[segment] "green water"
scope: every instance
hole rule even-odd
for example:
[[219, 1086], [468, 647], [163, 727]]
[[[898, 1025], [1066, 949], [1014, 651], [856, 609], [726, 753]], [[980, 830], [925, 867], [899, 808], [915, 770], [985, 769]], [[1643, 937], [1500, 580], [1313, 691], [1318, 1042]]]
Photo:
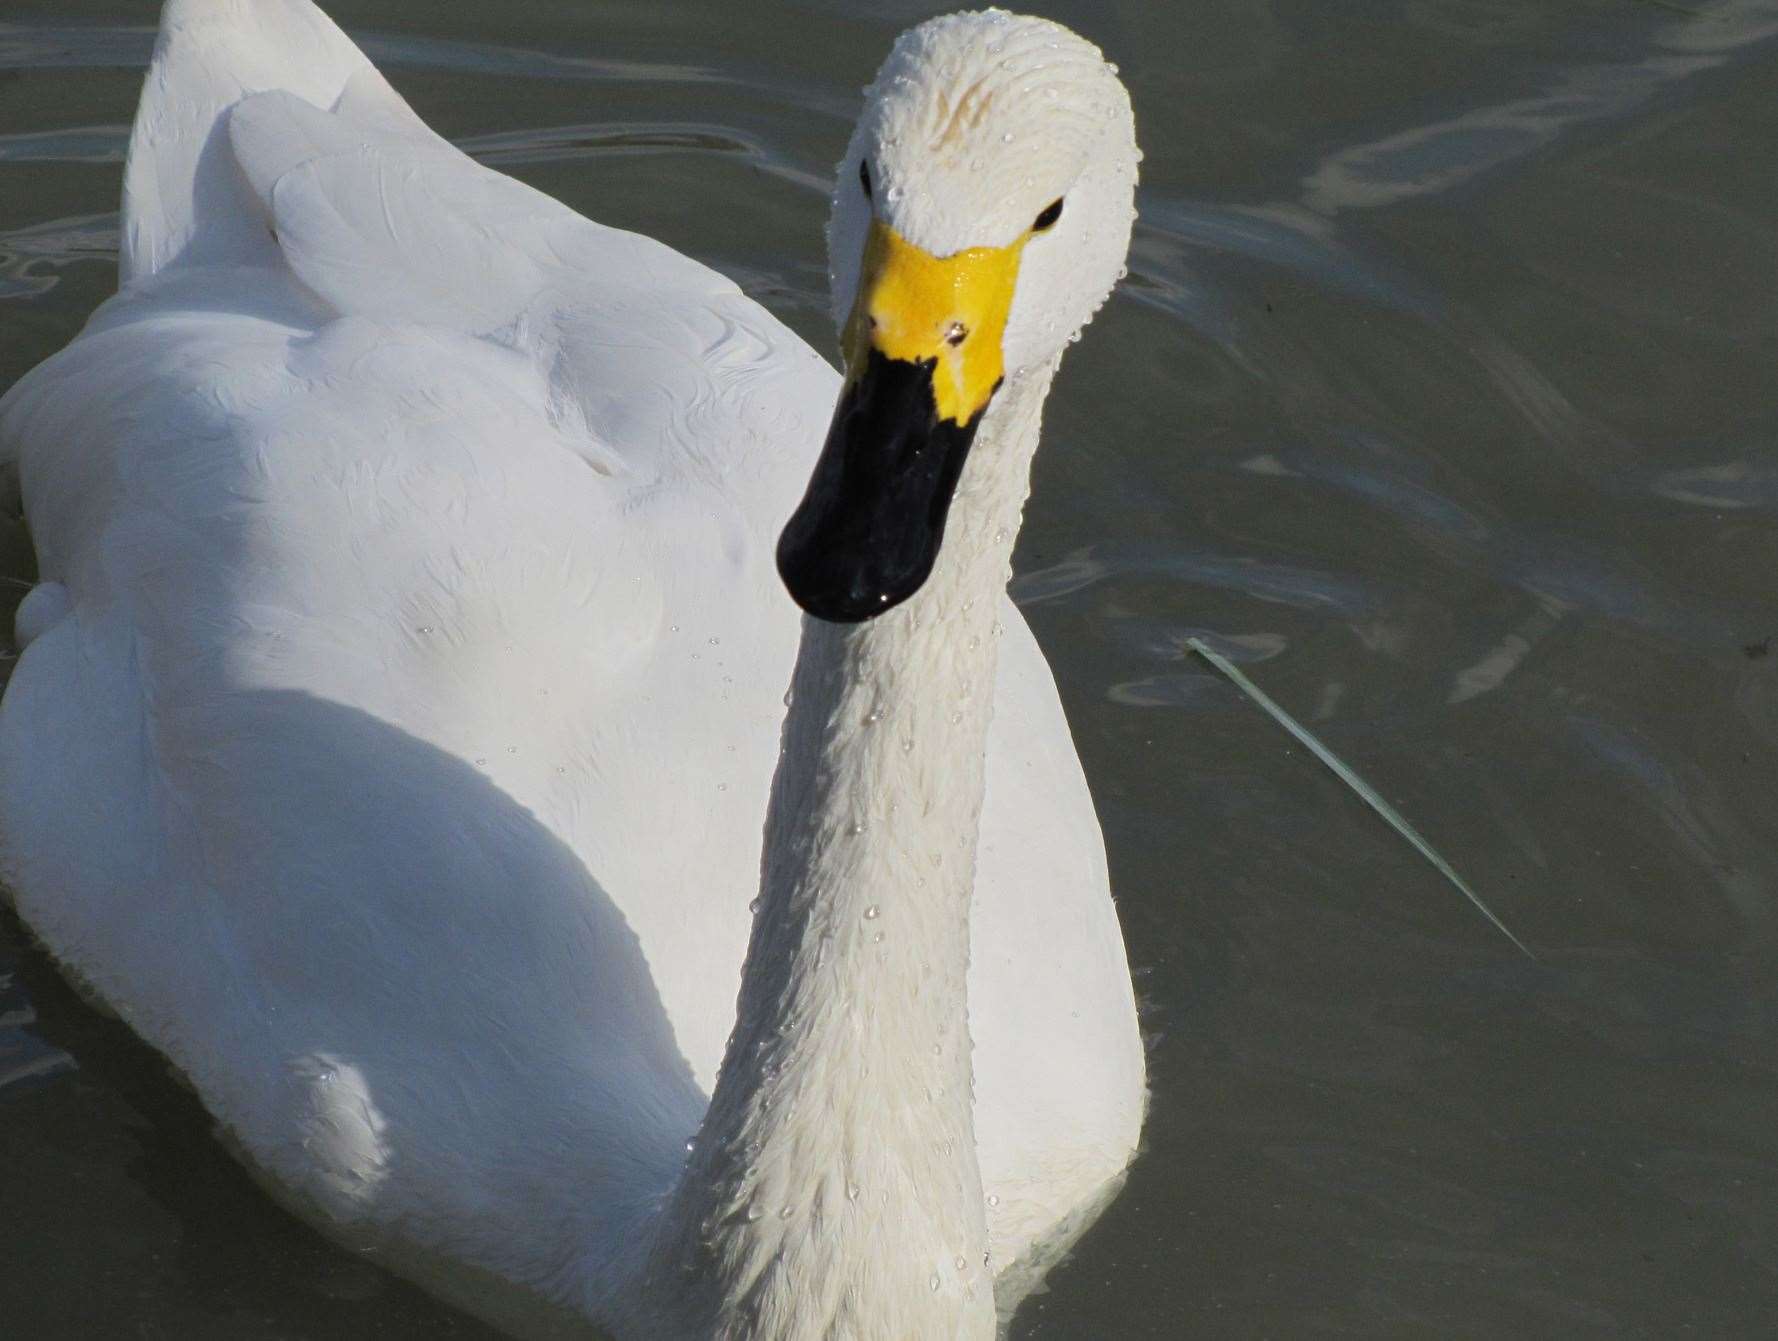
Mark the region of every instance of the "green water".
[[[1778, 407], [1778, 4], [1771, 0], [1199, 0], [1066, 3], [1042, 7], [1105, 46], [1133, 89], [1147, 160], [1130, 279], [1070, 356], [1049, 415], [1014, 588], [1052, 661], [1098, 803], [1149, 1031], [1154, 1092], [1144, 1151], [1123, 1194], [1014, 1325], [1018, 1338], [1764, 1337], [1778, 1318]], [[723, 269], [825, 350], [824, 190], [864, 84], [897, 29], [940, 8], [916, 3], [685, 4], [340, 0], [331, 8], [442, 133], [600, 220], [648, 232]], [[82, 1008], [10, 922], [0, 922], [0, 1335], [24, 1337], [482, 1337], [487, 1331], [318, 1239], [268, 1204], [212, 1140], [200, 1108], [122, 1028]], [[6, 0], [0, 7], [0, 388], [67, 339], [113, 285], [118, 173], [155, 7], [121, 0]], [[1301, 748], [1184, 647], [1194, 635], [1235, 661], [1397, 805], [1540, 957], [1528, 961]]]

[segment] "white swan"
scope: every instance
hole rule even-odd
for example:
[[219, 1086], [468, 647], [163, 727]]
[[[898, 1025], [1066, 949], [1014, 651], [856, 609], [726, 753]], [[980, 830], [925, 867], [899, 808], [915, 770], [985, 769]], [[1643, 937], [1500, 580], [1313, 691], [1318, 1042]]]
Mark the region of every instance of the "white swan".
[[0, 401], [0, 445], [19, 478], [44, 577], [18, 614], [23, 652], [0, 709], [0, 833], [19, 910], [66, 966], [177, 1064], [266, 1185], [322, 1228], [514, 1330], [655, 1337], [926, 1338], [991, 1336], [996, 1282], [1102, 1195], [1133, 1154], [1143, 1107], [1143, 1057], [1096, 824], [1047, 668], [1003, 591], [1045, 395], [1065, 344], [1112, 287], [1128, 241], [1136, 157], [1127, 95], [1095, 49], [1055, 24], [993, 12], [931, 20], [896, 43], [839, 169], [830, 237], [836, 312], [847, 324], [848, 382], [724, 278], [652, 241], [601, 227], [468, 159], [432, 133], [308, 0], [168, 0], [126, 168], [122, 287], [75, 340]]

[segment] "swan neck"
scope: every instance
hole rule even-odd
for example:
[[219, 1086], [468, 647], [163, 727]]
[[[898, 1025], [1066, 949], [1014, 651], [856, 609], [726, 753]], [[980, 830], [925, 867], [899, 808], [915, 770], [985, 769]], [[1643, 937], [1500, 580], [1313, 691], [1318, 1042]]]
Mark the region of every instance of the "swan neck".
[[655, 1276], [697, 1286], [695, 1330], [746, 1338], [992, 1337], [993, 1277], [974, 1136], [968, 1007], [969, 919], [1002, 602], [1051, 366], [1009, 381], [984, 417], [956, 495], [937, 565], [924, 588], [902, 606], [861, 625], [837, 625], [806, 617], [767, 822], [761, 889], [730, 1041], [709, 1110], [667, 1214]]

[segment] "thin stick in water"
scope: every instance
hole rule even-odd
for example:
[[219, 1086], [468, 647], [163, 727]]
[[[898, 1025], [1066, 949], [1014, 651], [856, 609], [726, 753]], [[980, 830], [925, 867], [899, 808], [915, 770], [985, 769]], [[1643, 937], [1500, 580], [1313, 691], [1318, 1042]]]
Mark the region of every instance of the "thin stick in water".
[[1536, 957], [1495, 915], [1457, 873], [1408, 822], [1398, 811], [1305, 728], [1298, 723], [1231, 662], [1196, 637], [1188, 637], [1186, 645], [1227, 678], [1312, 753], [1425, 858], [1525, 955], [1535, 961]]

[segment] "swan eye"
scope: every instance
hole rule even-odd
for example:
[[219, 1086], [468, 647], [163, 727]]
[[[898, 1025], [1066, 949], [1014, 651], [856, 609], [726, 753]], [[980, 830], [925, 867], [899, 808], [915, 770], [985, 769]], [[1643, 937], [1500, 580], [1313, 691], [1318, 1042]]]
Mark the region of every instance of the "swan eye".
[[1061, 215], [1063, 206], [1063, 198], [1058, 198], [1038, 214], [1032, 226], [1032, 232], [1037, 233], [1047, 231], [1057, 222]]
[[864, 196], [868, 201], [873, 198], [872, 183], [867, 159], [861, 159], [859, 167], [860, 180]]

